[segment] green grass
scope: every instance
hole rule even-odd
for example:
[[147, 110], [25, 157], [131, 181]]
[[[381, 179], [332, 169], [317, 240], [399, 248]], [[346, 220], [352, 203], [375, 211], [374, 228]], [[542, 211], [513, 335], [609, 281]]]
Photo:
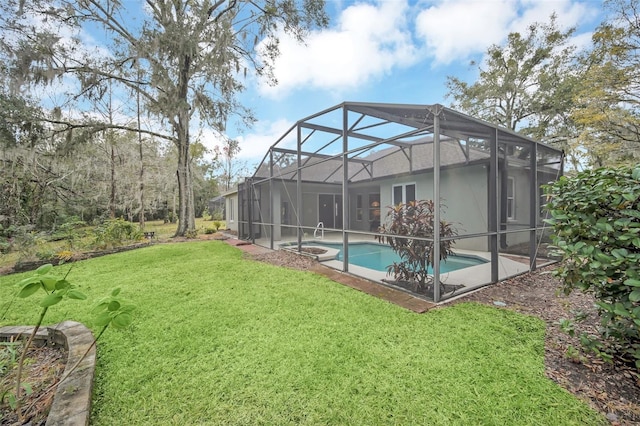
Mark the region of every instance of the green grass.
[[[544, 376], [544, 323], [538, 319], [477, 304], [463, 304], [418, 315], [310, 273], [293, 271], [243, 259], [240, 251], [216, 241], [158, 245], [77, 263], [68, 279], [79, 286], [93, 299], [102, 296], [115, 286], [123, 287], [122, 295], [137, 304], [134, 324], [128, 331], [108, 331], [98, 345], [98, 361], [91, 423], [95, 425], [147, 424], [294, 425], [470, 425], [571, 425], [606, 424], [602, 417]], [[72, 318], [90, 325], [89, 304], [73, 301], [49, 309], [48, 324]], [[35, 322], [35, 301], [17, 300], [1, 322], [8, 325]], [[10, 298], [19, 275], [0, 277], [0, 311]]]

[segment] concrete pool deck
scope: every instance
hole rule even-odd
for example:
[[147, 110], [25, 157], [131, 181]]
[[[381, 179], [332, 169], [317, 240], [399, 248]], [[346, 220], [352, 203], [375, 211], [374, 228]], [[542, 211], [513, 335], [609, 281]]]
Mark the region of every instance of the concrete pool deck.
[[[345, 273], [319, 262], [311, 271], [312, 272], [324, 276], [331, 280], [397, 305], [417, 313], [423, 313], [437, 305], [434, 303], [412, 295], [406, 292], [388, 287], [354, 275], [349, 273]], [[251, 254], [255, 254], [272, 252], [273, 250], [241, 240], [231, 238], [224, 241], [228, 244], [236, 247], [246, 253]]]
[[[385, 271], [379, 271], [352, 264], [347, 264], [348, 272], [343, 271], [344, 266], [342, 261], [335, 260], [335, 255], [340, 251], [333, 248], [323, 247], [321, 242], [330, 243], [342, 242], [337, 235], [335, 238], [309, 239], [303, 241], [303, 247], [316, 247], [328, 250], [326, 254], [317, 256], [320, 265], [333, 272], [321, 273], [326, 276], [333, 275], [331, 279], [354, 288], [361, 286], [370, 290], [361, 290], [378, 297], [375, 293], [383, 294], [383, 288], [411, 297], [412, 302], [406, 305], [412, 305], [414, 299], [422, 301], [424, 305], [418, 303], [419, 307], [413, 308], [408, 306], [404, 306], [416, 312], [424, 312], [432, 307], [455, 299], [467, 293], [491, 284], [491, 256], [489, 252], [476, 251], [457, 249], [454, 253], [482, 258], [490, 262], [441, 274], [441, 283], [447, 285], [459, 288], [451, 293], [441, 294], [442, 299], [437, 303], [423, 296], [415, 295], [404, 289], [392, 285], [388, 282], [390, 278]], [[529, 257], [500, 253], [498, 260], [498, 282], [509, 278], [529, 272]], [[245, 251], [260, 250], [272, 251], [269, 247], [269, 239], [256, 240], [255, 249], [249, 241], [236, 240]], [[290, 240], [274, 241], [274, 249], [284, 249], [296, 241]], [[339, 281], [338, 277], [346, 281], [346, 277], [368, 283], [368, 286], [360, 283], [352, 285]], [[350, 239], [350, 243], [371, 242], [371, 239], [354, 239]], [[538, 267], [548, 263], [548, 260], [539, 259], [536, 265]], [[401, 300], [402, 296], [397, 295], [391, 303], [396, 303], [395, 299]]]

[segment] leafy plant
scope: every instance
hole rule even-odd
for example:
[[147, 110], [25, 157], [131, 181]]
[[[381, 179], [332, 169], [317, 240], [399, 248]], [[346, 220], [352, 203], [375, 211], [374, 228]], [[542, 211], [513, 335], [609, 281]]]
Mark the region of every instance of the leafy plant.
[[143, 233], [137, 225], [121, 218], [116, 219], [111, 219], [107, 220], [102, 224], [96, 227], [94, 231], [95, 235], [94, 242], [96, 246], [103, 248], [122, 245], [125, 241], [137, 241], [143, 238]]
[[580, 339], [584, 346], [607, 361], [614, 357], [632, 364], [640, 371], [640, 168], [604, 168], [582, 172], [571, 178], [564, 177], [546, 188], [549, 199], [547, 207], [552, 217], [546, 221], [553, 227], [554, 253], [563, 260], [554, 273], [563, 280], [563, 293], [568, 294], [577, 289], [594, 295], [601, 320], [601, 326], [598, 337], [581, 334]]
[[217, 220], [216, 220], [212, 222], [212, 226], [215, 228], [215, 232], [216, 230], [217, 232], [222, 225], [222, 222]]
[[125, 303], [119, 297], [121, 289], [117, 288], [111, 291], [111, 295], [98, 301], [93, 310], [93, 313], [97, 314], [95, 321], [95, 325], [102, 327], [102, 329], [96, 339], [97, 341], [107, 328], [111, 325], [115, 328], [121, 329], [125, 328], [131, 324], [132, 320], [131, 312], [135, 309], [135, 306], [131, 304]]
[[[27, 353], [38, 331], [49, 308], [61, 302], [64, 298], [80, 300], [85, 300], [86, 296], [66, 280], [71, 268], [63, 278], [51, 274], [52, 264], [46, 264], [37, 269], [33, 275], [17, 283], [18, 289], [17, 297], [24, 298], [29, 297], [41, 290], [46, 293], [39, 305], [41, 309], [38, 320], [22, 350], [17, 366], [15, 389], [12, 393], [10, 390], [2, 390], [0, 401], [7, 400], [11, 408], [18, 411], [18, 415], [21, 416], [20, 410], [21, 392], [23, 388], [27, 394], [31, 394], [31, 387], [21, 381], [22, 371]], [[120, 288], [113, 289], [109, 296], [99, 300], [93, 310], [96, 325], [102, 327], [98, 335], [73, 367], [66, 370], [65, 375], [50, 386], [41, 394], [45, 395], [60, 382], [66, 379], [79, 365], [110, 325], [118, 329], [128, 327], [132, 321], [131, 312], [136, 308], [133, 304], [125, 303], [119, 298]], [[2, 372], [5, 364], [4, 360], [0, 357], [0, 372]]]
[[86, 226], [85, 222], [74, 216], [71, 217], [61, 225], [56, 233], [52, 236], [51, 240], [64, 240], [67, 244], [69, 249], [73, 249], [82, 236], [80, 229]]
[[[414, 283], [414, 291], [425, 291], [432, 280], [430, 273], [435, 261], [434, 256], [434, 219], [435, 203], [431, 200], [420, 200], [389, 207], [386, 222], [380, 228], [380, 233], [389, 235], [379, 235], [375, 238], [381, 242], [389, 244], [392, 248], [401, 258], [401, 262], [395, 262], [387, 267], [388, 273], [393, 274], [396, 280], [404, 280]], [[452, 251], [454, 240], [449, 238], [458, 235], [452, 224], [441, 220], [439, 228], [441, 239], [439, 260], [445, 260]]]
[[196, 229], [190, 229], [185, 232], [185, 237], [189, 239], [194, 239], [196, 238], [198, 234], [198, 230]]
[[15, 391], [14, 396], [15, 396], [16, 406], [11, 408], [19, 409], [22, 386], [21, 379], [23, 366], [28, 349], [31, 345], [35, 336], [38, 331], [49, 308], [61, 302], [64, 298], [80, 300], [86, 299], [86, 296], [65, 279], [71, 269], [67, 273], [64, 277], [59, 277], [51, 274], [52, 264], [46, 264], [37, 269], [33, 275], [24, 279], [17, 284], [19, 288], [17, 296], [20, 298], [26, 298], [36, 294], [40, 289], [46, 294], [41, 300], [39, 305], [41, 309], [39, 317], [22, 351], [17, 367]]

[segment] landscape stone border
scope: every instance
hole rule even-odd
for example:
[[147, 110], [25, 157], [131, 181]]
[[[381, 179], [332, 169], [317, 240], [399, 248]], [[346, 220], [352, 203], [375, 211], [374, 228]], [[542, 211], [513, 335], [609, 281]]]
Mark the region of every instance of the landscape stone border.
[[[91, 400], [96, 359], [95, 339], [92, 333], [87, 327], [80, 323], [72, 321], [65, 321], [54, 325], [42, 327], [35, 336], [34, 344], [63, 346], [67, 351], [67, 360], [63, 376], [67, 378], [59, 383], [54, 398], [46, 423], [47, 426], [88, 426], [91, 410]], [[0, 328], [0, 340], [7, 340], [20, 336], [26, 337], [33, 331], [33, 326], [6, 326]], [[67, 376], [68, 372], [76, 365], [80, 361], [76, 369]]]

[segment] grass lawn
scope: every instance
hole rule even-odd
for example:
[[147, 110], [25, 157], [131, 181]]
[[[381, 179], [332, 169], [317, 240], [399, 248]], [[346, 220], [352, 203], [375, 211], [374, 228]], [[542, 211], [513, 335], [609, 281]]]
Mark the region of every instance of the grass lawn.
[[[606, 424], [603, 418], [544, 376], [544, 322], [531, 317], [476, 304], [462, 304], [418, 315], [307, 272], [294, 271], [243, 259], [239, 250], [216, 241], [158, 245], [76, 263], [68, 279], [95, 300], [120, 285], [123, 295], [138, 306], [133, 325], [126, 331], [108, 330], [98, 344], [98, 359], [91, 425], [153, 424], [288, 425], [413, 425], [572, 425]], [[47, 324], [70, 318], [90, 325], [89, 303], [70, 301], [50, 308]], [[17, 300], [2, 320], [1, 325], [36, 322], [35, 300]], [[21, 275], [0, 277], [0, 316], [3, 312]]]

